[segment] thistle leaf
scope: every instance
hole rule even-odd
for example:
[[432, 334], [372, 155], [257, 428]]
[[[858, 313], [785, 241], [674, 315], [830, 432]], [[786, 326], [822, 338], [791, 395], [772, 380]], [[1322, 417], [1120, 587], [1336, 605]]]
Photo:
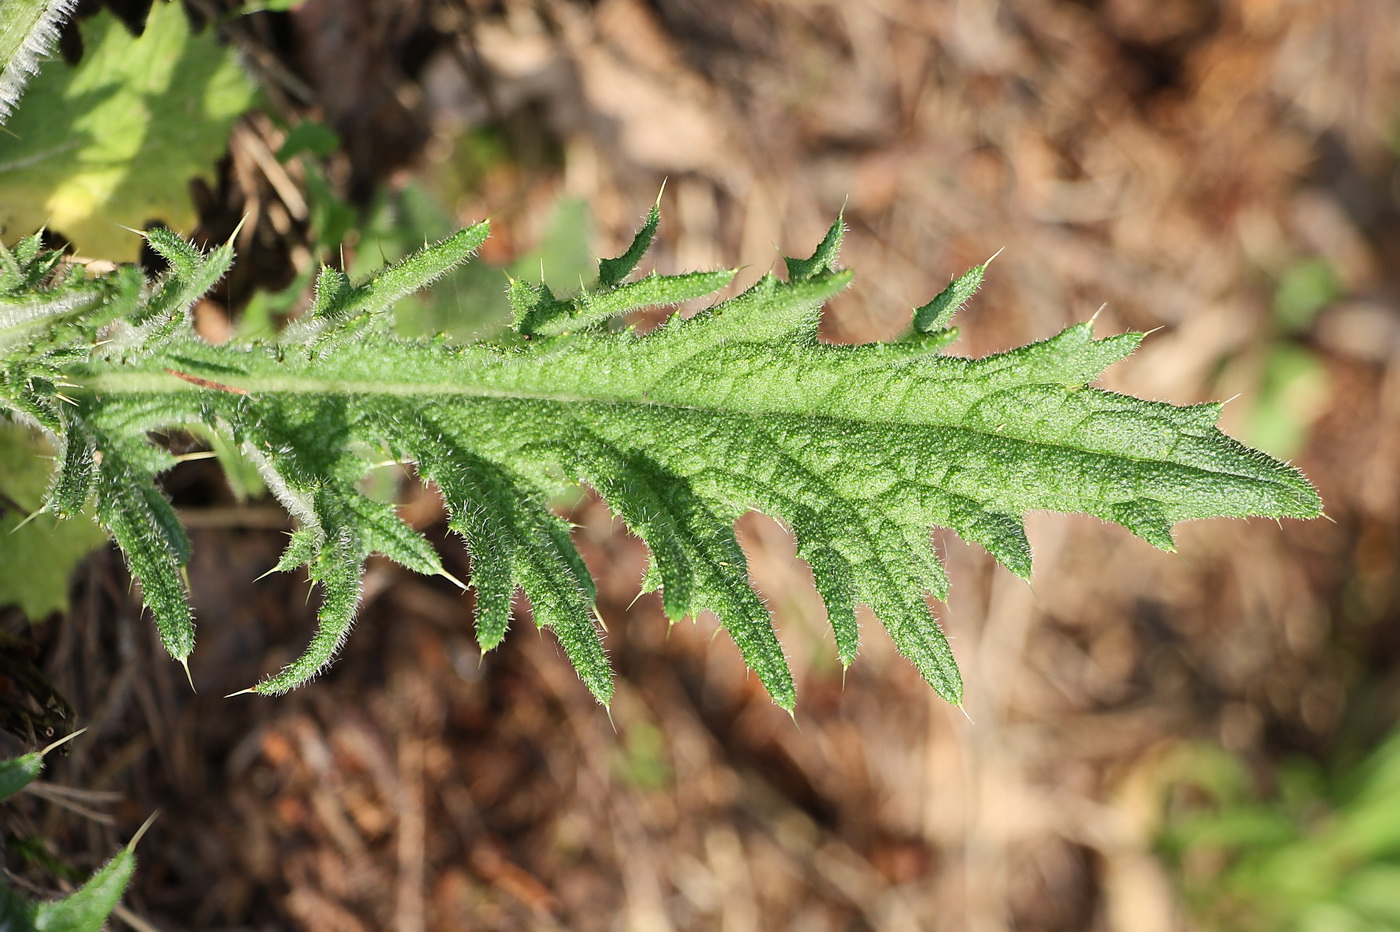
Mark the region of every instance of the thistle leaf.
[[363, 561], [354, 530], [347, 526], [332, 527], [311, 565], [311, 580], [322, 587], [323, 595], [315, 632], [305, 652], [280, 671], [257, 684], [252, 691], [266, 695], [280, 695], [312, 679], [330, 663], [343, 644], [353, 623], [361, 592]]
[[44, 759], [51, 751], [81, 735], [87, 729], [80, 729], [52, 743], [43, 749], [27, 753], [15, 758], [0, 760], [0, 801], [5, 800], [33, 782], [43, 770]]
[[[22, 932], [99, 932], [117, 906], [135, 869], [134, 848], [153, 820], [153, 815], [137, 832], [127, 846], [76, 890], [61, 899], [34, 903], [28, 902], [0, 876], [0, 929]], [[14, 759], [0, 760], [0, 801], [30, 784], [43, 769], [43, 758], [53, 749], [77, 736], [81, 731], [57, 741], [42, 750], [29, 753]]]
[[555, 335], [571, 330], [580, 330], [639, 309], [674, 305], [686, 300], [711, 294], [729, 284], [735, 273], [733, 269], [666, 276], [651, 275], [639, 280], [594, 293], [585, 291], [567, 302], [543, 300], [534, 306], [534, 313], [527, 314], [520, 324], [521, 332], [527, 334]]
[[189, 541], [168, 499], [154, 483], [155, 473], [169, 464], [100, 434], [97, 445], [104, 455], [98, 468], [96, 516], [122, 550], [133, 576], [141, 583], [143, 600], [155, 618], [164, 648], [175, 659], [184, 663], [194, 648], [194, 625], [183, 578], [183, 569], [190, 556]]
[[[304, 682], [329, 664], [354, 621], [362, 566], [373, 551], [426, 574], [443, 572], [435, 553], [392, 509], [360, 495], [369, 450], [387, 450], [441, 490], [450, 525], [471, 554], [478, 638], [483, 650], [501, 643], [518, 589], [528, 597], [535, 623], [553, 631], [587, 686], [605, 704], [611, 696], [611, 676], [593, 611], [593, 585], [567, 526], [545, 503], [568, 482], [591, 485], [652, 551], [647, 584], [658, 588], [671, 620], [712, 611], [777, 704], [791, 709], [795, 685], [766, 609], [749, 585], [733, 522], [748, 508], [784, 521], [795, 537], [828, 610], [838, 655], [844, 665], [858, 650], [857, 604], [869, 605], [903, 655], [950, 702], [959, 702], [963, 688], [948, 642], [927, 606], [926, 596], [947, 597], [947, 576], [931, 544], [931, 527], [947, 527], [1028, 578], [1032, 561], [1023, 515], [1034, 510], [1084, 512], [1121, 524], [1154, 546], [1171, 549], [1176, 522], [1216, 516], [1312, 517], [1321, 511], [1317, 494], [1296, 469], [1252, 451], [1219, 432], [1218, 404], [1174, 407], [1092, 387], [1106, 367], [1137, 347], [1139, 334], [1095, 338], [1089, 323], [1071, 327], [1050, 339], [978, 360], [942, 355], [951, 333], [944, 328], [980, 282], [984, 265], [960, 277], [915, 315], [911, 337], [892, 344], [829, 346], [816, 338], [822, 304], [851, 281], [835, 264], [844, 228], [839, 218], [810, 258], [787, 260], [788, 281], [767, 275], [744, 293], [644, 335], [600, 324], [642, 306], [711, 294], [731, 281], [731, 271], [627, 279], [656, 230], [652, 213], [627, 254], [601, 263], [598, 283], [560, 299], [545, 285], [510, 283], [517, 333], [466, 347], [394, 337], [386, 322], [390, 303], [466, 259], [484, 236], [484, 224], [421, 252], [358, 285], [334, 271], [323, 272], [310, 319], [276, 343], [211, 346], [196, 338], [181, 316], [154, 309], [165, 292], [145, 290], [132, 319], [181, 317], [180, 325], [128, 353], [83, 352], [51, 367], [71, 383], [75, 408], [50, 429], [71, 435], [77, 461], [92, 451], [99, 518], [114, 531], [176, 657], [188, 652], [193, 632], [178, 572], [189, 554], [155, 477], [170, 460], [144, 440], [149, 431], [187, 424], [227, 433], [300, 524], [276, 569], [304, 566], [324, 592], [317, 628], [306, 653], [254, 691], [277, 694]], [[202, 260], [170, 242], [172, 277], [161, 285], [186, 295], [208, 280]], [[0, 401], [43, 407], [45, 395], [9, 388]], [[54, 487], [82, 486], [77, 464]]]
[[343, 272], [323, 266], [315, 284], [315, 299], [309, 313], [284, 335], [284, 342], [305, 342], [317, 353], [338, 342], [351, 338], [371, 326], [386, 323], [386, 314], [394, 303], [426, 287], [471, 258], [489, 233], [489, 224], [481, 223], [460, 231], [401, 260], [382, 269], [356, 286]]

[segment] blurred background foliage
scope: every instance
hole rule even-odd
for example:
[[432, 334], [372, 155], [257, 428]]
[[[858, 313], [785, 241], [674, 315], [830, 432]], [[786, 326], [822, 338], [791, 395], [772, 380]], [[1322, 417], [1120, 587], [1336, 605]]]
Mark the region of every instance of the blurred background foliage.
[[[518, 634], [483, 659], [468, 634], [472, 602], [439, 583], [372, 566], [360, 632], [328, 676], [283, 700], [219, 699], [299, 652], [310, 608], [300, 579], [267, 577], [290, 526], [235, 455], [193, 435], [167, 438], [187, 458], [166, 483], [193, 534], [191, 576], [200, 626], [193, 695], [156, 646], [117, 555], [100, 548], [65, 585], [0, 562], [7, 607], [0, 616], [0, 708], [15, 748], [87, 725], [85, 741], [49, 761], [47, 797], [24, 793], [5, 812], [4, 867], [30, 893], [59, 892], [98, 865], [153, 808], [168, 813], [149, 832], [128, 903], [130, 919], [156, 929], [599, 929], [1352, 930], [1400, 928], [1400, 575], [1400, 9], [1385, 0], [888, 0], [867, 4], [797, 0], [186, 0], [179, 24], [144, 0], [83, 0], [44, 76], [60, 99], [97, 56], [90, 37], [159, 24], [216, 73], [236, 60], [257, 96], [229, 126], [221, 153], [98, 201], [81, 228], [49, 230], [88, 260], [122, 260], [127, 227], [163, 220], [207, 243], [233, 237], [241, 261], [196, 315], [209, 340], [271, 332], [304, 307], [320, 262], [359, 272], [487, 215], [496, 229], [478, 261], [400, 309], [405, 333], [466, 338], [500, 325], [507, 275], [571, 289], [596, 255], [617, 251], [664, 184], [660, 270], [743, 265], [741, 288], [788, 251], [809, 248], [844, 207], [855, 287], [832, 304], [821, 331], [832, 342], [889, 338], [954, 274], [1003, 249], [953, 351], [977, 355], [1040, 338], [1097, 313], [1100, 331], [1157, 330], [1137, 355], [1106, 374], [1107, 387], [1183, 403], [1226, 397], [1226, 429], [1303, 467], [1322, 490], [1330, 521], [1210, 522], [1182, 527], [1174, 557], [1087, 518], [1034, 518], [1037, 573], [1029, 588], [950, 535], [935, 536], [954, 580], [950, 604], [936, 606], [965, 668], [969, 720], [937, 700], [879, 636], [843, 676], [808, 576], [784, 528], [749, 515], [739, 525], [756, 582], [781, 624], [800, 690], [796, 723], [770, 704], [708, 618], [667, 629], [654, 596], [636, 597], [646, 555], [590, 494], [562, 503], [594, 573], [620, 683], [610, 720], [588, 697], [551, 640]], [[371, 480], [415, 526], [443, 541], [452, 573], [470, 573], [433, 493], [388, 469]], [[5, 527], [34, 508], [33, 469], [3, 468]], [[0, 137], [0, 187], [21, 182], [25, 139]], [[149, 129], [198, 97], [159, 87]], [[36, 465], [28, 438], [3, 435], [2, 462]], [[77, 107], [101, 108], [105, 92], [65, 97]], [[24, 180], [26, 196], [42, 206], [53, 192]], [[208, 452], [234, 465], [227, 483]]]

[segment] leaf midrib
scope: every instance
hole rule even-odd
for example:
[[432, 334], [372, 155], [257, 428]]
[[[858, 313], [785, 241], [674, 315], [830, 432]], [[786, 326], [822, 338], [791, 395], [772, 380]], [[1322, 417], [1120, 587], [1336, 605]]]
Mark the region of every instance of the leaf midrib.
[[[971, 434], [1032, 445], [1053, 450], [1064, 450], [1147, 464], [1161, 464], [1152, 456], [1090, 450], [1071, 444], [1023, 437], [1000, 430], [988, 430], [955, 423], [921, 422], [892, 422], [841, 414], [802, 412], [786, 408], [766, 410], [736, 409], [688, 404], [652, 398], [614, 397], [513, 388], [499, 388], [470, 383], [387, 382], [380, 380], [339, 380], [281, 375], [235, 374], [186, 365], [189, 374], [236, 388], [253, 396], [271, 394], [351, 394], [426, 401], [432, 398], [475, 398], [548, 402], [563, 404], [615, 405], [726, 415], [786, 415], [833, 423], [855, 424], [864, 427], [899, 427], [965, 431]], [[164, 372], [135, 371], [98, 372], [81, 380], [90, 392], [142, 393], [215, 392]], [[1298, 498], [1302, 486], [1276, 477], [1251, 476], [1232, 470], [1213, 470], [1194, 464], [1171, 462], [1173, 466], [1206, 475], [1267, 482], [1301, 508], [1306, 504]]]

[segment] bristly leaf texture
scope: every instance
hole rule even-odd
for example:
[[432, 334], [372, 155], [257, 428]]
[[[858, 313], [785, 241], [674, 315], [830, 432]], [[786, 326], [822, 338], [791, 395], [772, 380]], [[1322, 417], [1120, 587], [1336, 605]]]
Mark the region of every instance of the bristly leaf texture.
[[49, 53], [58, 37], [59, 30], [76, 5], [77, 0], [4, 0], [4, 10], [0, 20], [0, 124], [4, 123], [14, 108], [29, 78], [38, 72], [42, 59]]
[[244, 453], [299, 524], [277, 569], [304, 567], [323, 593], [318, 627], [305, 655], [252, 689], [277, 694], [303, 683], [331, 661], [355, 617], [363, 562], [374, 551], [423, 573], [445, 573], [434, 550], [387, 507], [360, 492], [370, 459], [389, 454], [437, 485], [472, 558], [479, 642], [492, 649], [506, 633], [517, 588], [528, 596], [536, 624], [552, 629], [590, 690], [606, 703], [613, 687], [593, 609], [594, 587], [565, 522], [547, 508], [552, 495], [572, 481], [594, 488], [651, 548], [648, 578], [672, 620], [712, 610], [778, 705], [793, 708], [794, 683], [766, 609], [751, 587], [732, 525], [746, 509], [758, 509], [790, 526], [826, 605], [843, 665], [857, 654], [856, 605], [870, 605], [900, 650], [940, 694], [956, 704], [963, 688], [949, 645], [926, 605], [927, 594], [945, 598], [949, 582], [931, 544], [931, 527], [949, 527], [1025, 578], [1032, 568], [1022, 517], [1031, 510], [1085, 512], [1123, 525], [1158, 548], [1171, 549], [1174, 522], [1214, 516], [1315, 516], [1320, 500], [1299, 471], [1242, 446], [1216, 429], [1219, 405], [1172, 406], [1090, 388], [1104, 368], [1133, 351], [1140, 333], [1095, 339], [1085, 323], [1042, 342], [979, 360], [942, 355], [950, 318], [981, 281], [979, 266], [913, 315], [910, 336], [890, 344], [836, 346], [816, 338], [821, 306], [851, 280], [836, 264], [844, 226], [838, 220], [810, 258], [787, 260], [787, 280], [768, 275], [738, 296], [640, 335], [613, 320], [638, 308], [675, 304], [725, 287], [731, 271], [633, 278], [658, 223], [655, 209], [626, 253], [600, 263], [598, 281], [571, 296], [513, 281], [514, 333], [471, 346], [396, 338], [389, 327], [389, 305], [468, 259], [487, 233], [482, 223], [358, 283], [326, 268], [310, 312], [275, 342], [210, 346], [192, 333], [188, 307], [229, 265], [227, 246], [206, 254], [164, 231], [149, 237], [171, 266], [165, 278], [143, 285], [129, 270], [92, 278], [62, 267], [30, 239], [4, 254], [0, 283], [0, 402], [57, 435], [61, 452], [48, 507], [71, 515], [95, 494], [98, 516], [124, 549], [172, 656], [184, 660], [194, 643], [182, 572], [189, 545], [155, 477], [173, 461], [146, 439], [150, 432], [189, 424], [221, 434]]

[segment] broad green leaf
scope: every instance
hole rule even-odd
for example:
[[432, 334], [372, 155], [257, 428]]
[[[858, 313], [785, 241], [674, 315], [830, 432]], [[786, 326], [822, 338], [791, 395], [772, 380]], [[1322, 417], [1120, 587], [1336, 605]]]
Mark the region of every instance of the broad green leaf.
[[254, 90], [228, 49], [222, 48], [210, 32], [193, 35], [180, 4], [156, 0], [142, 36], [133, 38], [113, 15], [105, 11], [80, 23], [85, 56], [76, 67], [51, 61], [34, 80], [0, 138], [0, 228], [17, 233], [47, 226], [71, 239], [80, 254], [117, 261], [135, 261], [142, 241], [119, 226], [156, 220], [186, 231], [197, 221], [187, 188], [192, 178], [210, 178], [213, 165], [224, 149], [234, 120], [253, 103]]
[[[69, 579], [74, 569], [90, 552], [105, 543], [105, 537], [87, 515], [67, 520], [45, 513], [24, 522], [42, 506], [53, 467], [53, 448], [34, 432], [14, 425], [0, 425], [0, 509], [0, 605], [18, 605], [28, 618], [36, 620], [67, 610]], [[82, 466], [91, 468], [91, 451], [87, 451]]]
[[[777, 704], [793, 708], [794, 683], [769, 615], [752, 589], [732, 525], [747, 508], [763, 511], [790, 526], [827, 607], [840, 660], [851, 663], [858, 646], [855, 606], [870, 605], [899, 649], [942, 696], [959, 703], [963, 689], [953, 654], [925, 599], [946, 596], [949, 582], [930, 542], [933, 526], [949, 527], [1024, 578], [1032, 572], [1023, 518], [1031, 510], [1085, 512], [1121, 524], [1156, 547], [1171, 549], [1174, 523], [1213, 516], [1314, 516], [1321, 510], [1317, 494], [1297, 470], [1239, 444], [1218, 430], [1219, 404], [1173, 407], [1092, 388], [1103, 369], [1136, 349], [1140, 333], [1096, 338], [1085, 323], [1038, 343], [979, 360], [941, 355], [949, 316], [973, 289], [983, 266], [960, 278], [911, 321], [912, 336], [892, 344], [836, 347], [816, 338], [821, 307], [852, 278], [835, 267], [843, 228], [838, 220], [810, 258], [788, 260], [789, 280], [766, 276], [745, 293], [644, 335], [599, 325], [640, 305], [703, 296], [729, 283], [728, 271], [629, 279], [636, 245], [575, 296], [560, 298], [544, 285], [512, 283], [517, 332], [471, 346], [399, 338], [392, 331], [388, 307], [468, 258], [485, 234], [484, 224], [465, 230], [357, 283], [337, 271], [322, 273], [313, 310], [277, 342], [211, 346], [194, 336], [184, 316], [160, 309], [167, 289], [187, 296], [203, 267], [171, 241], [172, 273], [94, 351], [52, 368], [71, 384], [72, 412], [53, 421], [56, 431], [89, 437], [97, 495], [99, 515], [126, 552], [173, 656], [184, 659], [194, 640], [180, 574], [188, 545], [154, 479], [170, 460], [145, 440], [150, 431], [193, 423], [229, 435], [300, 525], [277, 569], [304, 567], [323, 594], [317, 629], [305, 653], [253, 691], [276, 694], [304, 682], [329, 664], [353, 622], [364, 559], [376, 551], [421, 572], [443, 572], [430, 547], [386, 506], [363, 497], [359, 483], [382, 450], [437, 485], [472, 558], [481, 647], [496, 647], [509, 627], [516, 589], [527, 595], [535, 624], [550, 628], [594, 695], [608, 702], [611, 684], [589, 575], [564, 523], [545, 504], [570, 482], [591, 485], [651, 548], [650, 584], [673, 620], [712, 611]], [[43, 407], [13, 379], [1, 399]], [[153, 339], [148, 321], [169, 321]]]

